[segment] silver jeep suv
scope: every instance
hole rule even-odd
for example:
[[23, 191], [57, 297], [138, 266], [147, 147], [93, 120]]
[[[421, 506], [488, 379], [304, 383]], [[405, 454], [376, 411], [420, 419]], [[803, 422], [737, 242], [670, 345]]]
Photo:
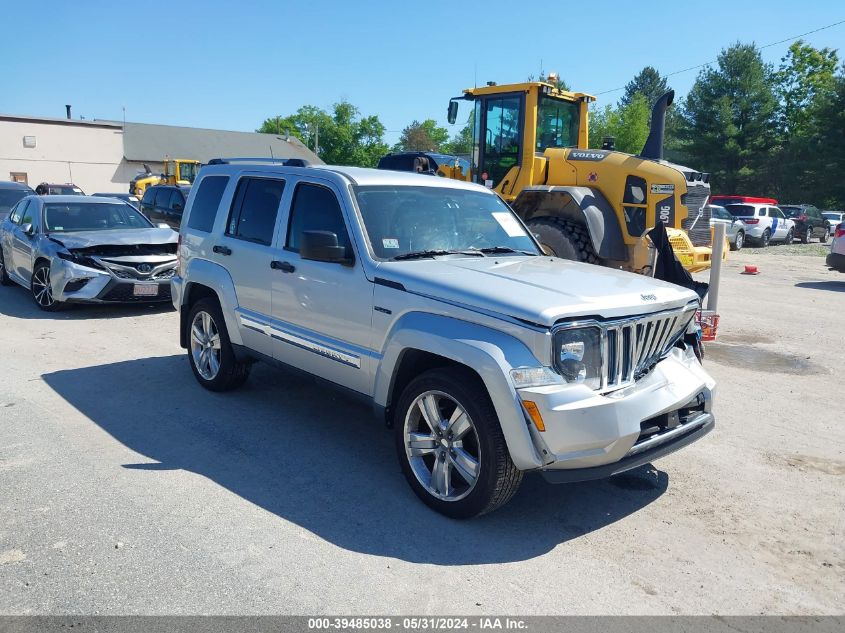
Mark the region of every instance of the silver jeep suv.
[[216, 159], [201, 170], [188, 199], [181, 228], [178, 271], [172, 282], [173, 303], [180, 312], [180, 339], [198, 383], [215, 392], [236, 388], [246, 380], [252, 363], [261, 360], [302, 370], [363, 396], [394, 431], [398, 456], [409, 485], [426, 504], [448, 516], [466, 518], [494, 510], [512, 497], [526, 471], [537, 470], [554, 483], [604, 478], [641, 465], [697, 440], [713, 428], [712, 401], [714, 383], [693, 354], [695, 293], [646, 277], [545, 256], [520, 220], [496, 194], [478, 185], [399, 172], [242, 159]]

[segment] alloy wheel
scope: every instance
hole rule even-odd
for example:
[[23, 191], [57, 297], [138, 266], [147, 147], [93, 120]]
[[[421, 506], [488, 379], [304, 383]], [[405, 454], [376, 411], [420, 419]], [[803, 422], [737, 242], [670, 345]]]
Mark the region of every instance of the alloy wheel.
[[735, 246], [736, 250], [740, 250], [742, 248], [743, 244], [744, 237], [742, 232], [738, 232], [736, 236], [735, 242]]
[[417, 480], [432, 496], [445, 501], [457, 501], [467, 496], [474, 488], [479, 478], [481, 457], [478, 434], [474, 424], [467, 412], [452, 396], [440, 391], [426, 391], [415, 399], [406, 413], [404, 424], [404, 442], [407, 459]]
[[33, 295], [36, 301], [42, 308], [51, 308], [55, 302], [52, 293], [52, 288], [50, 282], [50, 271], [48, 266], [41, 266], [34, 271], [32, 279], [32, 289]]
[[221, 360], [221, 344], [219, 331], [211, 315], [201, 310], [195, 316], [191, 326], [191, 353], [194, 365], [203, 379], [210, 381], [214, 379], [220, 370]]
[[806, 232], [805, 238], [805, 242], [808, 243], [811, 241], [812, 237], [812, 229], [808, 228]]

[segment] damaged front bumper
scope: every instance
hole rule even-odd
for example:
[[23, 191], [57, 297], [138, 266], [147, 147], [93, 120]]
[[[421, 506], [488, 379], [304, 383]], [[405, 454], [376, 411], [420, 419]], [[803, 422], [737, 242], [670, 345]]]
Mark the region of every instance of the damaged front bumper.
[[[131, 278], [123, 278], [109, 268], [97, 269], [57, 257], [51, 259], [50, 278], [54, 299], [60, 302], [75, 303], [106, 303], [163, 302], [171, 300], [170, 289], [170, 276], [161, 276], [155, 279]], [[175, 270], [175, 259], [171, 267]]]

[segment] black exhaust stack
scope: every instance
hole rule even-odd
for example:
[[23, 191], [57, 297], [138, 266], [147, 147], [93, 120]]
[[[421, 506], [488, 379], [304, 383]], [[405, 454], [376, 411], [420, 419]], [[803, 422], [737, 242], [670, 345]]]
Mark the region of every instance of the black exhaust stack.
[[67, 104], [65, 105], [66, 111], [66, 115], [67, 119], [71, 119], [71, 105]]
[[659, 160], [663, 160], [663, 151], [666, 113], [667, 108], [672, 105], [674, 97], [674, 90], [669, 90], [656, 101], [653, 107], [650, 126], [650, 131], [646, 141], [640, 154], [640, 158]]

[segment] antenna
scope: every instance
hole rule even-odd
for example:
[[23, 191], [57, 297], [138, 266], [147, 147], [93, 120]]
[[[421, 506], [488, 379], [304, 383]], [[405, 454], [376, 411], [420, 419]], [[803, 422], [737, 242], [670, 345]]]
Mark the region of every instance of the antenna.
[[270, 151], [271, 157], [275, 162], [275, 158], [273, 153], [272, 144], [268, 144], [269, 149]]

